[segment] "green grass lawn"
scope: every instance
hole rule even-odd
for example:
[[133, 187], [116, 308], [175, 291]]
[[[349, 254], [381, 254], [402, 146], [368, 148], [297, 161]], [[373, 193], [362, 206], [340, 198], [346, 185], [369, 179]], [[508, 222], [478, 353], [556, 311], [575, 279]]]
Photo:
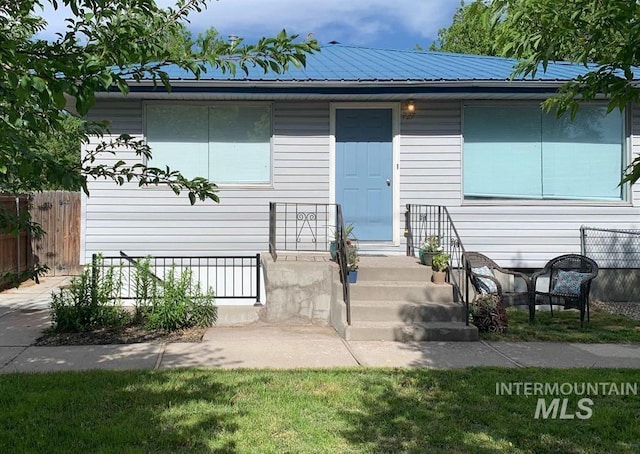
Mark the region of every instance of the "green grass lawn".
[[[344, 453], [494, 453], [631, 453], [640, 451], [639, 396], [593, 396], [591, 419], [534, 419], [537, 397], [496, 395], [496, 383], [515, 382], [599, 383], [604, 382], [626, 383], [639, 381], [638, 372], [633, 370], [577, 369], [571, 370], [530, 369], [403, 370], [363, 369], [276, 371], [245, 370], [235, 371], [175, 370], [159, 371], [106, 371], [0, 375], [0, 452], [113, 452]], [[578, 396], [568, 396], [571, 414], [576, 411]]]
[[620, 315], [613, 315], [591, 309], [590, 323], [585, 320], [584, 326], [580, 328], [579, 313], [574, 310], [562, 310], [554, 311], [552, 317], [550, 312], [537, 310], [534, 322], [529, 324], [528, 311], [507, 308], [508, 330], [505, 334], [481, 333], [481, 338], [487, 340], [522, 341], [547, 341], [570, 342], [599, 343], [619, 343], [640, 342], [640, 322]]

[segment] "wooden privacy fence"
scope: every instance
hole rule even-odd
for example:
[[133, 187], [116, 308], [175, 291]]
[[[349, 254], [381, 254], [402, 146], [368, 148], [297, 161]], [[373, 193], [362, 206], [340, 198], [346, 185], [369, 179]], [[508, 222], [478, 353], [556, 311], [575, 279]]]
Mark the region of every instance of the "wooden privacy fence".
[[[11, 234], [5, 234], [0, 232], [0, 275], [7, 273], [17, 273], [25, 270], [34, 263], [31, 251], [31, 243], [30, 238], [26, 232], [21, 232], [18, 236]], [[20, 196], [20, 197], [0, 195], [0, 210], [5, 211], [12, 215], [18, 215], [27, 211], [29, 202], [27, 196]]]
[[33, 194], [30, 206], [32, 220], [40, 225], [46, 233], [41, 239], [32, 241], [32, 249], [36, 263], [49, 265], [50, 270], [48, 275], [67, 275], [78, 274], [82, 271], [79, 263], [80, 247], [81, 197], [80, 193], [61, 191], [47, 191], [47, 192]]

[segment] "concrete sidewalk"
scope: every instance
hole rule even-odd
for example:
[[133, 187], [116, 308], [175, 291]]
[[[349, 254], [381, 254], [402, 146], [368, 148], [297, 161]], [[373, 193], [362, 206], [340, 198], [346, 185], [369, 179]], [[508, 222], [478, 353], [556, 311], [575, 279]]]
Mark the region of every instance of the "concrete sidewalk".
[[333, 329], [327, 327], [254, 325], [234, 328], [210, 328], [201, 343], [185, 343], [47, 347], [32, 346], [45, 327], [49, 325], [48, 301], [51, 290], [62, 283], [64, 279], [48, 278], [41, 285], [0, 293], [0, 373], [101, 369], [155, 369], [183, 367], [230, 368], [319, 368], [368, 366], [373, 367], [408, 367], [457, 368], [481, 366], [514, 367], [589, 367], [640, 368], [640, 344], [582, 344], [523, 342], [444, 342], [400, 343], [393, 342], [343, 341]]

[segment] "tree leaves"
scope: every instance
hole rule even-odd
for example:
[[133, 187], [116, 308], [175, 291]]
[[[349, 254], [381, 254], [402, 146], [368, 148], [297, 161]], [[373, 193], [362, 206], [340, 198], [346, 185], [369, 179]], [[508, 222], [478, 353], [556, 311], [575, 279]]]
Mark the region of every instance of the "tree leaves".
[[482, 55], [495, 55], [494, 40], [492, 34], [492, 25], [489, 21], [488, 16], [485, 14], [489, 7], [483, 0], [477, 0], [466, 5], [462, 0], [460, 6], [455, 12], [450, 26], [439, 30], [437, 42], [432, 43], [429, 49], [433, 51], [438, 51]]
[[[550, 62], [568, 61], [581, 64], [588, 69], [586, 74], [564, 84], [555, 96], [545, 101], [542, 106], [549, 110], [555, 109], [558, 116], [568, 113], [572, 118], [576, 115], [581, 103], [603, 99], [608, 100], [608, 112], [617, 109], [623, 110], [629, 103], [639, 102], [640, 90], [634, 81], [640, 66], [640, 20], [640, 5], [637, 1], [617, 0], [596, 1], [592, 0], [567, 0], [559, 7], [557, 0], [494, 0], [485, 14], [492, 19], [496, 48], [501, 50], [502, 55], [519, 59], [513, 75], [520, 77], [535, 76], [540, 67], [545, 72]], [[640, 161], [636, 159], [629, 167], [621, 183], [635, 183], [640, 177]]]
[[[178, 170], [154, 168], [144, 164], [151, 156], [151, 149], [143, 142], [124, 135], [88, 151], [82, 160], [64, 139], [74, 138], [75, 144], [88, 141], [90, 136], [106, 136], [109, 132], [106, 124], [81, 121], [76, 131], [68, 128], [69, 116], [66, 107], [84, 116], [94, 104], [97, 91], [116, 90], [127, 96], [130, 83], [146, 79], [161, 83], [168, 91], [172, 84], [165, 67], [173, 65], [200, 77], [211, 65], [234, 75], [237, 67], [247, 74], [251, 66], [260, 66], [265, 71], [282, 72], [291, 64], [298, 66], [305, 63], [305, 54], [319, 49], [315, 41], [298, 42], [296, 35], [289, 35], [283, 30], [276, 38], [264, 39], [253, 45], [220, 40], [215, 30], [209, 31], [194, 42], [186, 39], [184, 24], [191, 12], [198, 12], [206, 7], [206, 0], [178, 0], [174, 7], [162, 9], [152, 0], [15, 0], [0, 2], [0, 192], [16, 194], [54, 188], [74, 191], [81, 190], [89, 196], [88, 179], [103, 179], [122, 185], [136, 181], [139, 186], [164, 185], [178, 195], [186, 192], [190, 204], [202, 201], [218, 202], [217, 186], [203, 178], [186, 179]], [[64, 5], [73, 13], [66, 20], [66, 30], [51, 41], [40, 40], [36, 34], [44, 28], [45, 22], [39, 15], [46, 3], [57, 9]], [[20, 219], [0, 211], [0, 231], [18, 232], [26, 229], [35, 234], [43, 233], [28, 218]], [[127, 149], [144, 158], [133, 163], [122, 160], [106, 165], [102, 157]], [[65, 152], [54, 152], [57, 147], [65, 148]], [[69, 137], [77, 132], [79, 137]]]
[[[146, 168], [142, 166], [95, 166], [97, 155], [91, 152], [83, 163], [69, 161], [49, 152], [40, 141], [43, 136], [55, 137], [66, 133], [64, 126], [66, 114], [62, 109], [70, 102], [77, 113], [85, 115], [95, 102], [97, 92], [116, 89], [126, 96], [132, 81], [149, 80], [160, 83], [168, 92], [171, 88], [171, 81], [166, 70], [167, 65], [177, 66], [198, 77], [213, 65], [234, 75], [237, 68], [247, 74], [251, 67], [259, 66], [265, 71], [282, 72], [290, 65], [304, 65], [306, 53], [318, 50], [316, 41], [297, 42], [297, 35], [288, 35], [284, 29], [275, 38], [263, 38], [255, 44], [245, 44], [241, 39], [229, 41], [222, 40], [215, 29], [208, 30], [194, 41], [189, 37], [184, 24], [190, 13], [200, 11], [206, 7], [206, 0], [179, 0], [172, 8], [159, 8], [153, 0], [50, 0], [0, 3], [0, 151], [0, 168], [5, 176], [0, 183], [0, 191], [11, 192], [36, 191], [52, 185], [69, 190], [87, 189], [86, 178], [109, 178], [120, 184], [136, 179], [141, 185], [166, 184], [178, 194], [186, 190], [191, 204], [198, 200], [217, 200], [215, 185], [204, 180], [186, 180], [178, 171]], [[33, 35], [43, 28], [43, 20], [38, 16], [40, 3], [48, 3], [57, 9], [61, 4], [68, 7], [72, 14], [67, 20], [67, 31], [52, 41], [43, 41]], [[108, 132], [105, 124], [85, 123], [81, 140], [87, 141], [89, 134], [102, 135]], [[128, 146], [149, 156], [151, 151], [125, 137], [113, 146]], [[101, 148], [102, 153], [112, 152], [106, 148]]]

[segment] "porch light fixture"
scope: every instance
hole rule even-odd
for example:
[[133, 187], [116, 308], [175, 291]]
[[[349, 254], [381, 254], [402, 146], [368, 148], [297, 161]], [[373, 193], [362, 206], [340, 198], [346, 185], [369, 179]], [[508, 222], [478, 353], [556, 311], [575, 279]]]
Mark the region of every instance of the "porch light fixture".
[[415, 114], [416, 110], [415, 104], [412, 100], [408, 100], [403, 106], [401, 115], [403, 120], [404, 119], [408, 120], [413, 118]]

